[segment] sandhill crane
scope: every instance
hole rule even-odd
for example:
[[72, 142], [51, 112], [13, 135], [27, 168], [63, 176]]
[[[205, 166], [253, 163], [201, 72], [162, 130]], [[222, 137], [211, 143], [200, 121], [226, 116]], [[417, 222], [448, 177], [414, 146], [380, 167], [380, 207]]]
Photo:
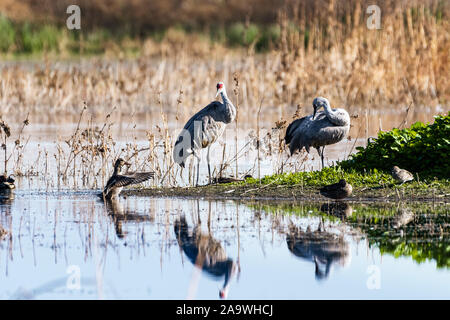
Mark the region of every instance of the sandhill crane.
[[186, 160], [190, 155], [194, 155], [198, 159], [196, 185], [198, 185], [200, 160], [199, 154], [201, 149], [207, 148], [207, 157], [209, 180], [211, 184], [210, 153], [210, 147], [223, 133], [227, 124], [231, 123], [236, 118], [236, 109], [228, 97], [226, 91], [225, 86], [223, 82], [218, 82], [216, 97], [220, 94], [222, 98], [223, 102], [215, 101], [211, 103], [191, 117], [184, 127], [175, 144], [173, 157], [175, 162], [184, 168]]
[[[314, 114], [294, 121], [289, 125], [286, 131], [285, 142], [289, 147], [291, 155], [304, 147], [309, 154], [310, 147], [316, 148], [321, 159], [323, 169], [324, 165], [324, 149], [326, 145], [334, 144], [344, 139], [348, 134], [350, 126], [350, 117], [347, 111], [343, 109], [331, 109], [329, 102], [326, 98], [318, 97], [313, 100]], [[318, 110], [323, 107], [325, 111], [317, 113]]]
[[391, 174], [394, 179], [402, 184], [406, 182], [414, 180], [414, 178], [413, 174], [408, 171], [404, 169], [400, 169], [398, 166], [394, 166], [391, 171]]
[[136, 184], [143, 182], [149, 179], [154, 177], [154, 172], [143, 172], [127, 174], [120, 174], [123, 166], [125, 165], [129, 166], [131, 164], [120, 158], [116, 160], [114, 166], [114, 170], [113, 174], [109, 179], [105, 187], [103, 193], [99, 196], [108, 199], [117, 197], [124, 187], [129, 185]]
[[174, 231], [179, 245], [191, 262], [191, 263], [200, 268], [208, 274], [214, 277], [219, 278], [223, 276], [225, 278], [223, 286], [219, 293], [220, 298], [226, 298], [229, 289], [230, 281], [236, 270], [236, 263], [230, 258], [228, 258], [221, 244], [209, 234], [202, 233], [200, 229], [200, 224], [196, 225], [190, 233], [189, 231], [189, 227], [184, 216], [181, 216], [181, 218], [176, 220], [174, 226]]
[[325, 186], [320, 189], [320, 194], [326, 197], [338, 200], [348, 197], [352, 194], [352, 186], [343, 179], [342, 179], [337, 183]]

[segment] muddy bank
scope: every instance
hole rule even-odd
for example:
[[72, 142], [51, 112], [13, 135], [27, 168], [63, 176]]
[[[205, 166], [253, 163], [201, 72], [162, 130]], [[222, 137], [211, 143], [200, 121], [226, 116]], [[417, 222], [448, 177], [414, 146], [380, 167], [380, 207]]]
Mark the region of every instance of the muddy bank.
[[[310, 187], [278, 185], [249, 185], [225, 184], [223, 185], [212, 185], [196, 187], [152, 188], [148, 189], [124, 190], [121, 195], [160, 197], [195, 198], [199, 198], [215, 200], [220, 199], [243, 200], [249, 199], [258, 200], [287, 200], [296, 201], [301, 200], [322, 201], [327, 199], [319, 194], [319, 187]], [[353, 195], [346, 200], [363, 201], [430, 201], [450, 203], [450, 186], [422, 189], [393, 186], [383, 188], [379, 187], [353, 188]]]

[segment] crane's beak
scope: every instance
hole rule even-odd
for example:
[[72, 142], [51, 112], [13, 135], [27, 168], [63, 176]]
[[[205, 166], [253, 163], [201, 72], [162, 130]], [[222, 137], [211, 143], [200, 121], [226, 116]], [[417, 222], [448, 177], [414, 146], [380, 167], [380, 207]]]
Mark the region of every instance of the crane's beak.
[[215, 97], [216, 99], [218, 95], [223, 92], [223, 88], [219, 88], [221, 89], [218, 89]]
[[315, 120], [315, 118], [317, 110], [318, 109], [314, 108], [313, 117], [312, 119]]

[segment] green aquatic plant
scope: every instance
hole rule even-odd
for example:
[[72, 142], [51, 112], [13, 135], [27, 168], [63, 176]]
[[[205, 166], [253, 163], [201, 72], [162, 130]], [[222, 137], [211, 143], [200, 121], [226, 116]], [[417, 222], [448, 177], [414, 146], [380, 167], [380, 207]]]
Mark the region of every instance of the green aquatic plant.
[[353, 169], [361, 171], [377, 168], [377, 169], [388, 171], [395, 165], [421, 175], [423, 177], [427, 177], [450, 178], [450, 163], [448, 160], [450, 157], [450, 111], [447, 115], [441, 116], [436, 116], [433, 124], [425, 124], [418, 121], [409, 128], [401, 129], [395, 128], [389, 132], [381, 131], [378, 135], [377, 139], [368, 143], [367, 147], [357, 147], [358, 152], [352, 155], [350, 159], [339, 163], [343, 169]]
[[[261, 184], [288, 185], [295, 185], [314, 186], [318, 187], [324, 185], [338, 182], [340, 179], [344, 179], [355, 187], [372, 187], [389, 185], [395, 183], [390, 174], [375, 169], [365, 172], [361, 172], [354, 170], [344, 170], [338, 166], [324, 168], [320, 171], [302, 172], [293, 172], [278, 174], [267, 176], [261, 179]], [[254, 178], [249, 178], [245, 180], [245, 184], [259, 184], [259, 180]]]

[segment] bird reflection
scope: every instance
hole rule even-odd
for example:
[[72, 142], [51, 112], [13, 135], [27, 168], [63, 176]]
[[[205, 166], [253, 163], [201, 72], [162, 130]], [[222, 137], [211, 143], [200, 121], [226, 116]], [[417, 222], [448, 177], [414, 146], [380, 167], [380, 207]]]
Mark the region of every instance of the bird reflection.
[[14, 192], [10, 189], [3, 189], [5, 190], [0, 190], [0, 205], [11, 205], [13, 202], [15, 196]]
[[320, 209], [320, 210], [325, 213], [339, 218], [342, 220], [349, 217], [353, 214], [353, 209], [351, 205], [345, 202], [333, 202], [329, 203], [323, 203]]
[[295, 256], [315, 263], [315, 276], [317, 280], [326, 279], [329, 275], [330, 269], [332, 265], [337, 263], [343, 266], [347, 265], [347, 264], [350, 259], [350, 252], [348, 243], [343, 238], [343, 236], [339, 236], [333, 233], [321, 230], [321, 226], [317, 231], [311, 231], [309, 225], [305, 232], [292, 224], [289, 227], [289, 232], [286, 238], [288, 248]]
[[0, 241], [6, 238], [9, 232], [5, 229], [4, 229], [2, 225], [0, 225]]
[[175, 221], [174, 228], [178, 243], [190, 261], [196, 266], [200, 268], [209, 275], [216, 278], [224, 277], [224, 283], [222, 288], [219, 293], [220, 298], [226, 298], [228, 293], [230, 282], [236, 271], [236, 264], [232, 259], [227, 257], [226, 253], [219, 241], [213, 238], [210, 233], [206, 234], [201, 232], [201, 225], [199, 222], [191, 231], [184, 216], [182, 216]]
[[402, 208], [399, 208], [397, 213], [392, 220], [391, 224], [394, 229], [398, 229], [404, 227], [414, 220], [414, 213], [409, 208], [405, 207], [400, 207]]
[[118, 198], [113, 198], [111, 199], [106, 199], [105, 203], [107, 212], [112, 219], [114, 224], [117, 237], [121, 239], [125, 238], [127, 233], [126, 231], [123, 231], [123, 224], [129, 222], [137, 222], [150, 221], [153, 219], [150, 216], [137, 214], [133, 212], [125, 212], [123, 205]]

